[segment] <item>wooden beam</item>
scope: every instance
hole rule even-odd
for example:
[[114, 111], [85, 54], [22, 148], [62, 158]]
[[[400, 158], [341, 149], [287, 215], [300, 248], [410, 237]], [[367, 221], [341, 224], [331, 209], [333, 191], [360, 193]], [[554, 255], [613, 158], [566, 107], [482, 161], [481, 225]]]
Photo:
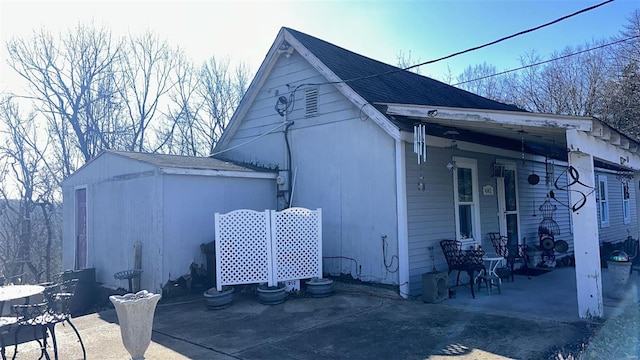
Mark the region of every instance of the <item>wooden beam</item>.
[[610, 139], [609, 141], [612, 145], [617, 146], [619, 146], [621, 143], [621, 137], [619, 133], [612, 130]]
[[[589, 187], [595, 188], [593, 158], [590, 154], [572, 151], [568, 153], [569, 161], [579, 176], [581, 184], [575, 184], [569, 193], [570, 202], [574, 207], [574, 211], [571, 211], [571, 217], [572, 231], [574, 239], [575, 269], [577, 289], [578, 311], [579, 317], [584, 319], [595, 318], [603, 318], [604, 312], [601, 272], [597, 210], [597, 204], [595, 200], [595, 193], [589, 191]], [[584, 147], [589, 144], [579, 144]], [[582, 198], [583, 193], [587, 198]], [[583, 205], [577, 208], [581, 204]]]
[[539, 127], [572, 129], [584, 131], [592, 131], [593, 120], [588, 118], [548, 115], [523, 112], [503, 111], [438, 107], [418, 105], [394, 104], [384, 104], [388, 106], [386, 113], [389, 115], [402, 116], [435, 120], [456, 120], [469, 122], [486, 123], [532, 127]]
[[636, 153], [631, 152], [609, 143], [588, 135], [588, 133], [574, 130], [569, 130], [566, 132], [567, 146], [567, 150], [593, 155], [593, 157], [615, 164], [623, 165], [621, 159], [624, 159], [624, 166], [634, 170], [640, 170], [640, 156]]
[[620, 145], [619, 146], [623, 149], [628, 150], [630, 146], [630, 142], [628, 138], [624, 137], [621, 137], [620, 141]]
[[593, 130], [590, 133], [590, 135], [594, 136], [599, 138], [603, 136], [604, 132], [604, 127], [600, 122], [594, 121], [592, 123]]

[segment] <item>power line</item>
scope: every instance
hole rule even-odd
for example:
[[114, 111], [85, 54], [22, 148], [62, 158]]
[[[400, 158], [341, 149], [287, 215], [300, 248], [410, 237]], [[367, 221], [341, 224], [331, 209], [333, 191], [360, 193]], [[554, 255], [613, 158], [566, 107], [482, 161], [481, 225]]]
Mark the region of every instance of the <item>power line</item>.
[[512, 72], [517, 71], [536, 66], [570, 57], [584, 53], [599, 49], [638, 38], [640, 38], [640, 35], [635, 36], [623, 39], [610, 43], [605, 44], [595, 47], [572, 53], [558, 57], [536, 63], [530, 64], [513, 69], [507, 70], [489, 75], [457, 83], [451, 86], [456, 86], [464, 84], [481, 80], [492, 77], [506, 74]]
[[460, 55], [499, 43], [512, 38], [532, 32], [557, 23], [578, 15], [592, 10], [614, 1], [615, 0], [608, 0], [601, 3], [583, 9], [544, 24], [518, 32], [514, 34], [477, 46], [470, 48], [436, 59], [424, 62], [407, 67], [382, 73], [359, 77], [342, 81], [334, 82], [332, 83], [344, 83], [376, 77], [412, 69], [421, 66], [430, 64], [451, 58]]

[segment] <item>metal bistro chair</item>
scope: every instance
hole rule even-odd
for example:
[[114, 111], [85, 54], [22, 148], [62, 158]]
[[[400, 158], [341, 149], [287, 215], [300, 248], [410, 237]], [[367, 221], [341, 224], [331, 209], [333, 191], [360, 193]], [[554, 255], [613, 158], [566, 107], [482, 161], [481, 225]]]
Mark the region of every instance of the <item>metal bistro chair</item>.
[[475, 298], [474, 284], [476, 278], [475, 273], [485, 270], [483, 258], [484, 254], [484, 250], [469, 250], [463, 251], [461, 242], [457, 240], [441, 240], [440, 244], [449, 268], [449, 274], [456, 269], [458, 273], [456, 280], [456, 287], [459, 283], [460, 271], [465, 271], [469, 275], [472, 297]]
[[[18, 333], [21, 327], [33, 327], [36, 340], [39, 342], [41, 349], [41, 357], [50, 358], [47, 352], [47, 330], [50, 333], [53, 344], [54, 354], [54, 358], [58, 360], [57, 342], [55, 332], [55, 325], [66, 321], [71, 326], [79, 340], [83, 353], [83, 359], [86, 359], [86, 351], [81, 336], [71, 320], [70, 306], [74, 295], [78, 279], [71, 279], [58, 284], [47, 286], [43, 292], [45, 302], [38, 304], [14, 305], [14, 310], [18, 316], [18, 327], [15, 334], [16, 346], [16, 350], [14, 353], [14, 359], [17, 352], [17, 339]], [[42, 334], [42, 343], [37, 336], [38, 328]]]
[[492, 243], [493, 248], [498, 255], [504, 257], [507, 263], [507, 267], [509, 268], [510, 272], [511, 281], [514, 282], [514, 266], [516, 261], [520, 259], [524, 259], [524, 266], [527, 267], [526, 254], [526, 244], [510, 244], [507, 236], [501, 235], [497, 232], [490, 232], [489, 237]]

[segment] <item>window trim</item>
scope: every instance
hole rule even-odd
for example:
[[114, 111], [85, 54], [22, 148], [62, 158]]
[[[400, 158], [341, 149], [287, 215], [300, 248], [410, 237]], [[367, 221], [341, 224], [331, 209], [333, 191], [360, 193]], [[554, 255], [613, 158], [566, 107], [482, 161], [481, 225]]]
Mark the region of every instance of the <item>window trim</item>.
[[[600, 214], [600, 224], [602, 228], [610, 226], [610, 216], [608, 188], [608, 183], [606, 175], [598, 175], [598, 207]], [[604, 192], [600, 191], [604, 188]]]
[[[467, 168], [471, 169], [472, 177], [472, 196], [473, 222], [472, 226], [473, 232], [473, 237], [462, 239], [460, 232], [460, 221], [459, 206], [461, 203], [459, 202], [458, 183], [458, 177], [457, 170], [453, 171], [453, 188], [455, 223], [455, 232], [457, 240], [468, 240], [473, 239], [474, 242], [481, 243], [482, 239], [481, 235], [480, 202], [478, 179], [477, 160], [468, 158], [456, 157], [452, 157], [458, 168]], [[468, 202], [464, 202], [461, 204], [469, 204]]]
[[[629, 224], [631, 223], [631, 219], [630, 196], [630, 187], [628, 182], [621, 182], [622, 200], [623, 222], [625, 224]], [[629, 198], [625, 198], [625, 185], [627, 188], [627, 194], [629, 194]]]

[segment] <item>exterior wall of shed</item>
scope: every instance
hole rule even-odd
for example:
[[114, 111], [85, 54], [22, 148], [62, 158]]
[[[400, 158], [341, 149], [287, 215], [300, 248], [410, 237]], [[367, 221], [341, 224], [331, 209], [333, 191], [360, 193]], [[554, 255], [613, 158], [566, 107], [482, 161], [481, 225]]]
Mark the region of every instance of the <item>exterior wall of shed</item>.
[[[292, 206], [323, 209], [323, 270], [331, 275], [348, 274], [366, 281], [398, 284], [397, 233], [395, 146], [394, 140], [370, 119], [368, 119], [344, 96], [332, 84], [318, 85], [318, 116], [305, 117], [304, 87], [296, 92], [293, 107], [286, 119], [294, 122], [289, 131], [292, 161], [293, 195]], [[283, 127], [251, 143], [247, 143], [278, 125], [284, 120], [274, 109], [278, 96], [289, 96], [289, 88], [304, 83], [325, 83], [325, 79], [295, 52], [290, 58], [281, 57], [264, 83], [251, 107], [227, 147], [240, 146], [220, 155], [229, 158], [286, 170], [286, 148]], [[383, 255], [383, 234], [387, 245]]]
[[276, 196], [275, 179], [263, 179], [197, 176], [187, 175], [163, 175], [163, 196], [164, 201], [162, 250], [165, 255], [162, 259], [162, 267], [161, 282], [163, 286], [169, 279], [173, 280], [182, 275], [189, 274], [189, 266], [193, 261], [200, 266], [207, 266], [205, 254], [201, 250], [200, 245], [214, 241], [215, 237], [214, 216], [216, 212], [223, 213], [240, 209], [250, 209], [258, 211], [275, 208]]
[[126, 281], [114, 280], [113, 273], [134, 267], [134, 242], [141, 241], [143, 250], [142, 265], [144, 272], [141, 277], [141, 286], [150, 289], [155, 289], [156, 257], [145, 256], [145, 252], [151, 253], [161, 235], [161, 224], [159, 215], [162, 209], [161, 198], [157, 197], [159, 179], [154, 167], [147, 164], [128, 160], [115, 155], [104, 154], [66, 180], [63, 186], [64, 205], [63, 238], [63, 269], [73, 269], [75, 254], [75, 198], [74, 187], [87, 185], [88, 239], [88, 267], [96, 268], [96, 281], [111, 285], [127, 287]]

